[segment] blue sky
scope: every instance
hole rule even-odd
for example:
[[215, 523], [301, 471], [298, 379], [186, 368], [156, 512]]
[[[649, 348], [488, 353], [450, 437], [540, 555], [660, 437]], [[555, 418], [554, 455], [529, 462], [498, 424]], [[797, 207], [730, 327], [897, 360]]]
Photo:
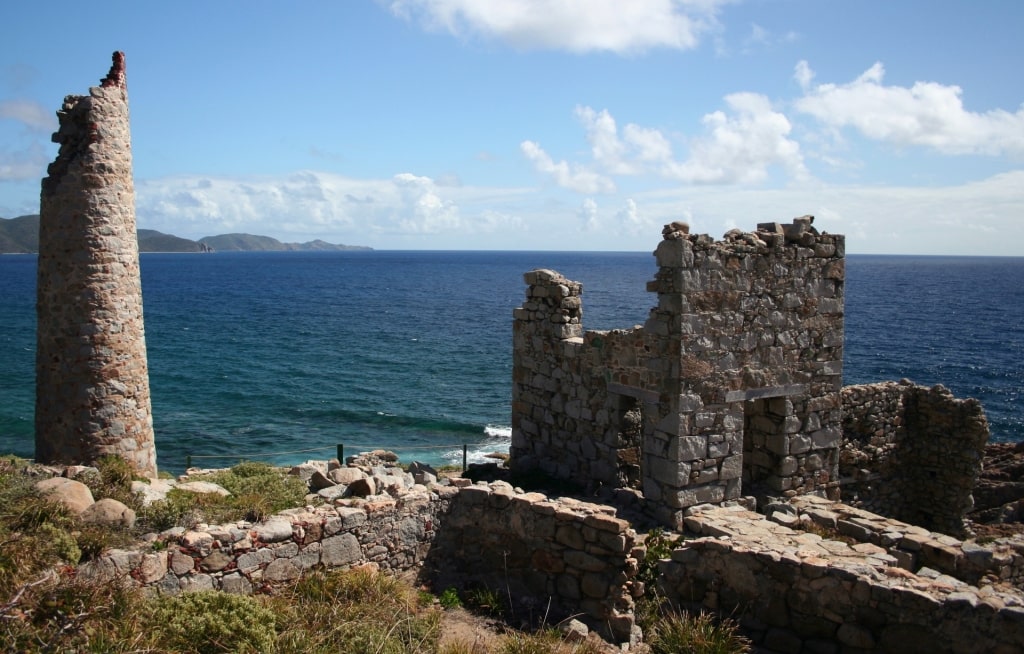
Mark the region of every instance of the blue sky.
[[388, 249], [652, 250], [666, 222], [686, 219], [695, 231], [720, 236], [728, 229], [813, 213], [819, 230], [847, 234], [848, 252], [1024, 255], [1024, 39], [1024, 3], [1008, 0], [967, 1], [711, 0], [368, 0], [282, 2], [109, 2], [7, 3], [0, 11], [6, 34], [0, 45], [0, 217], [38, 212], [39, 181], [57, 152], [49, 137], [64, 95], [85, 93], [105, 75], [114, 49], [126, 52], [139, 226], [192, 238], [230, 232], [264, 233], [286, 241], [323, 240]]

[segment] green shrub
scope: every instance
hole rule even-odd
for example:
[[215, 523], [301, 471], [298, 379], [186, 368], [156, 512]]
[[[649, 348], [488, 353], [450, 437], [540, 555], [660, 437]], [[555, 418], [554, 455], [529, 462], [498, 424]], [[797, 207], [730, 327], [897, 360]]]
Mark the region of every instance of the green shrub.
[[659, 575], [658, 564], [661, 559], [669, 558], [678, 538], [667, 535], [662, 528], [655, 528], [649, 531], [644, 541], [646, 551], [643, 559], [640, 563], [636, 579], [644, 583], [648, 588], [653, 589]]
[[465, 596], [467, 606], [471, 609], [491, 615], [501, 615], [504, 611], [504, 605], [501, 595], [497, 592], [488, 588], [473, 588], [466, 591]]
[[682, 652], [694, 654], [739, 654], [750, 651], [750, 641], [739, 633], [737, 624], [729, 619], [718, 620], [711, 614], [704, 612], [694, 615], [673, 611], [666, 611], [654, 624], [647, 636], [648, 643], [653, 654], [676, 654]]
[[448, 587], [438, 597], [441, 607], [447, 609], [462, 607], [462, 601], [457, 590], [453, 587]]
[[214, 514], [224, 510], [219, 508], [215, 511], [209, 510], [213, 507], [221, 507], [225, 504], [221, 498], [210, 495], [177, 490], [172, 488], [167, 494], [165, 499], [153, 502], [141, 508], [137, 515], [136, 529], [158, 532], [175, 527], [189, 527], [203, 520], [206, 513]]
[[265, 463], [257, 462], [243, 462], [226, 471], [219, 472], [204, 476], [204, 480], [219, 484], [231, 493], [226, 503], [233, 508], [237, 517], [253, 521], [260, 521], [281, 510], [304, 505], [308, 487], [300, 478], [286, 474]]
[[274, 602], [293, 617], [288, 627], [279, 640], [279, 651], [298, 652], [384, 652], [398, 654], [416, 654], [433, 651], [440, 635], [440, 612], [431, 607], [425, 609], [416, 589], [392, 576], [365, 570], [320, 572], [310, 573], [281, 591]]
[[[32, 534], [27, 537], [25, 545], [34, 549], [37, 553], [44, 552], [72, 565], [77, 564], [83, 557], [83, 552], [77, 538], [71, 533], [50, 523], [43, 523]], [[43, 555], [46, 559], [50, 557]]]
[[21, 583], [33, 578], [44, 569], [62, 563], [76, 564], [82, 556], [72, 534], [77, 522], [72, 512], [62, 503], [38, 495], [33, 487], [34, 478], [22, 474], [13, 466], [4, 465], [0, 470], [0, 604], [4, 603], [5, 596]]
[[0, 651], [65, 652], [94, 652], [115, 653], [137, 651], [142, 632], [139, 627], [140, 607], [146, 606], [139, 590], [121, 584], [93, 581], [65, 574], [51, 574], [19, 587], [15, 604], [6, 603], [7, 612], [0, 624]]
[[118, 500], [127, 506], [138, 512], [142, 505], [142, 499], [130, 488], [135, 478], [135, 472], [127, 461], [116, 455], [105, 455], [94, 463], [95, 472], [87, 471], [77, 476], [76, 480], [81, 482], [88, 486], [96, 500], [107, 498]]
[[147, 623], [153, 642], [166, 651], [186, 653], [209, 654], [221, 652], [268, 652], [273, 649], [276, 638], [276, 614], [252, 597], [213, 591], [200, 591], [162, 598], [154, 602]]
[[232, 493], [226, 497], [211, 493], [207, 494], [188, 492], [172, 489], [165, 499], [140, 508], [138, 512], [139, 527], [154, 531], [161, 531], [175, 526], [190, 527], [198, 522], [222, 523], [239, 520], [262, 521], [281, 510], [304, 505], [308, 487], [301, 479], [286, 474], [262, 462], [243, 462], [228, 470], [193, 477], [193, 479], [216, 483]]

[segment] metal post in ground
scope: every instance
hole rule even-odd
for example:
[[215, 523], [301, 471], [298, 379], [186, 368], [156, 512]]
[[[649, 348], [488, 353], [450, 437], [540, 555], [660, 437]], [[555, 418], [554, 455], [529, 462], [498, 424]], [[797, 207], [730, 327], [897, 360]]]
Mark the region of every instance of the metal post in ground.
[[337, 458], [340, 464], [344, 465], [344, 445], [341, 443], [337, 443]]
[[467, 452], [468, 446], [465, 442], [463, 445], [462, 469], [462, 471], [464, 474], [468, 468], [467, 462], [468, 458]]

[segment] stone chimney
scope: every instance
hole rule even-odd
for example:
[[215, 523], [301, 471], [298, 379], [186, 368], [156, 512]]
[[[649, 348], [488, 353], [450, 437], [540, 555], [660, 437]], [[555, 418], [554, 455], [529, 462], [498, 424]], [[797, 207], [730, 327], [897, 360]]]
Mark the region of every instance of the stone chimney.
[[61, 149], [42, 182], [37, 283], [36, 436], [36, 460], [46, 463], [88, 464], [107, 454], [123, 456], [140, 474], [156, 476], [156, 461], [143, 316], [124, 53], [115, 52], [109, 74], [85, 96], [67, 95], [58, 114], [60, 130], [52, 136]]

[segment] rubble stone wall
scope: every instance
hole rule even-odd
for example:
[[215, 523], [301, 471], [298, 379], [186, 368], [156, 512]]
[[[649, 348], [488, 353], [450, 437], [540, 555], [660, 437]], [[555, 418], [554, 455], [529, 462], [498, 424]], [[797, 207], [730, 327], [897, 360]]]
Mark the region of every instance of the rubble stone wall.
[[123, 457], [142, 475], [156, 476], [156, 467], [137, 242], [129, 119], [123, 55], [117, 52], [109, 75], [85, 96], [68, 95], [59, 113], [59, 130], [52, 138], [61, 148], [42, 183], [37, 284], [37, 386], [35, 415], [36, 459], [46, 463], [88, 464], [109, 453]]
[[637, 568], [633, 552], [635, 533], [612, 509], [570, 500], [550, 500], [542, 494], [517, 492], [504, 482], [464, 487], [434, 485], [428, 490], [407, 493], [396, 499], [381, 496], [364, 500], [340, 500], [338, 505], [285, 511], [262, 524], [241, 523], [211, 526], [193, 530], [174, 529], [160, 536], [167, 546], [159, 551], [114, 551], [80, 567], [79, 574], [103, 579], [126, 578], [165, 594], [211, 589], [248, 594], [273, 584], [291, 581], [309, 569], [367, 566], [394, 573], [417, 570], [438, 588], [483, 586], [532, 604], [542, 616], [547, 609], [552, 617], [582, 613], [582, 619], [607, 637], [623, 642], [637, 638], [632, 609], [631, 580]]
[[514, 313], [512, 446], [509, 465], [518, 470], [539, 469], [586, 485], [631, 488], [642, 494], [649, 511], [669, 526], [679, 528], [684, 508], [705, 502], [719, 503], [745, 494], [788, 495], [811, 492], [838, 493], [838, 454], [841, 437], [840, 399], [843, 341], [844, 237], [818, 233], [804, 217], [790, 225], [762, 224], [754, 234], [733, 230], [721, 242], [704, 235], [690, 235], [685, 225], [669, 224], [655, 253], [659, 271], [647, 288], [658, 297], [645, 326], [605, 332], [583, 332], [581, 285], [547, 269], [526, 273], [526, 301]]
[[980, 403], [974, 399], [957, 399], [942, 385], [929, 388], [903, 381], [845, 387], [842, 391], [844, 441], [841, 456], [841, 475], [844, 479], [843, 496], [847, 503], [918, 525], [953, 535], [965, 533], [964, 516], [973, 506], [972, 492], [981, 472], [982, 460], [989, 433], [987, 421]]
[[686, 523], [703, 536], [684, 542], [659, 564], [661, 590], [670, 601], [685, 608], [708, 610], [738, 617], [747, 634], [769, 652], [998, 652], [1007, 654], [1024, 650], [1024, 604], [1019, 593], [991, 585], [978, 588], [933, 570], [904, 571], [884, 548], [868, 543], [852, 545], [771, 523], [750, 512], [717, 510], [689, 516]]

